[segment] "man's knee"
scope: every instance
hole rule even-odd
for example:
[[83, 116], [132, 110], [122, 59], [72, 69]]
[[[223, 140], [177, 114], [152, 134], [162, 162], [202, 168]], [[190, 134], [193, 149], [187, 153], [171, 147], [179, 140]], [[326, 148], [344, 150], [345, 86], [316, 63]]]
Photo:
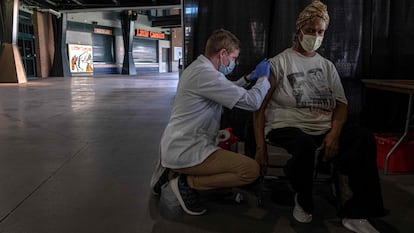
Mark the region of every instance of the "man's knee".
[[241, 181], [247, 184], [254, 182], [259, 176], [260, 174], [260, 167], [256, 161], [254, 160], [250, 160], [246, 165], [246, 166], [243, 170], [240, 177]]

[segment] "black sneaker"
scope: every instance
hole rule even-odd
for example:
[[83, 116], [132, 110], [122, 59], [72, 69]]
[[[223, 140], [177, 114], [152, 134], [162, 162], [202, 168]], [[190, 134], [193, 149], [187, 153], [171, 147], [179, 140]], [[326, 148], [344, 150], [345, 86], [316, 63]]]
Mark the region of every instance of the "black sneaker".
[[165, 168], [163, 172], [154, 186], [152, 190], [154, 195], [160, 195], [161, 193], [161, 188], [164, 184], [168, 182], [169, 169], [167, 168]]
[[171, 186], [171, 188], [180, 203], [180, 204], [184, 211], [190, 215], [201, 215], [205, 213], [206, 209], [200, 205], [198, 198], [198, 194], [197, 191], [189, 187], [186, 180], [186, 175], [181, 174], [181, 175], [176, 178], [175, 178], [168, 182]]

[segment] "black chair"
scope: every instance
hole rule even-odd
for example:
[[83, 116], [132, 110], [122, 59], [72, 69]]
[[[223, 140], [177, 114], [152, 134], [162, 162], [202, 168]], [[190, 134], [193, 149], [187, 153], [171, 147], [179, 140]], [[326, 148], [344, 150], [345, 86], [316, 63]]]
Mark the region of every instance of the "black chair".
[[[256, 185], [254, 189], [255, 195], [257, 199], [257, 204], [259, 207], [263, 207], [263, 197], [266, 192], [271, 192], [271, 189], [267, 188], [267, 183], [278, 184], [285, 184], [289, 186], [289, 181], [283, 170], [287, 162], [292, 156], [284, 149], [275, 145], [271, 141], [266, 141], [268, 151], [269, 163], [268, 168], [266, 173], [261, 174]], [[318, 184], [329, 185], [332, 191], [333, 196], [336, 196], [336, 188], [334, 184], [334, 173], [331, 165], [326, 172], [326, 168], [322, 173], [319, 167], [318, 159], [319, 153], [319, 149], [315, 153], [314, 184]]]

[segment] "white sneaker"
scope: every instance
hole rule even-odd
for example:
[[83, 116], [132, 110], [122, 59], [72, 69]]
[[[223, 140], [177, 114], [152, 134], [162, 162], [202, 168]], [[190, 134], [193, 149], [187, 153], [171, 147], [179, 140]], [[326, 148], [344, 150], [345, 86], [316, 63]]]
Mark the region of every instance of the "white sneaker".
[[343, 226], [347, 229], [354, 232], [359, 233], [379, 233], [379, 231], [374, 228], [366, 219], [352, 219], [344, 218], [342, 221]]
[[293, 211], [293, 216], [298, 222], [303, 223], [310, 223], [312, 220], [312, 214], [308, 213], [305, 211], [303, 209], [299, 204], [297, 200], [297, 195], [296, 193], [294, 198], [295, 202], [295, 205]]

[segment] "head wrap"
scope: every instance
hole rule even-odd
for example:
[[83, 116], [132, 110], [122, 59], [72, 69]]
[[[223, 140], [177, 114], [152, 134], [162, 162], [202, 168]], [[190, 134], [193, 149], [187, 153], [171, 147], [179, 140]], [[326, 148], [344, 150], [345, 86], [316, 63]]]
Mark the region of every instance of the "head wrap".
[[329, 24], [329, 17], [327, 9], [327, 6], [319, 0], [315, 0], [317, 1], [314, 1], [305, 8], [299, 15], [296, 21], [296, 29], [298, 30], [304, 26], [307, 22], [315, 17], [319, 17], [325, 20], [327, 28]]

